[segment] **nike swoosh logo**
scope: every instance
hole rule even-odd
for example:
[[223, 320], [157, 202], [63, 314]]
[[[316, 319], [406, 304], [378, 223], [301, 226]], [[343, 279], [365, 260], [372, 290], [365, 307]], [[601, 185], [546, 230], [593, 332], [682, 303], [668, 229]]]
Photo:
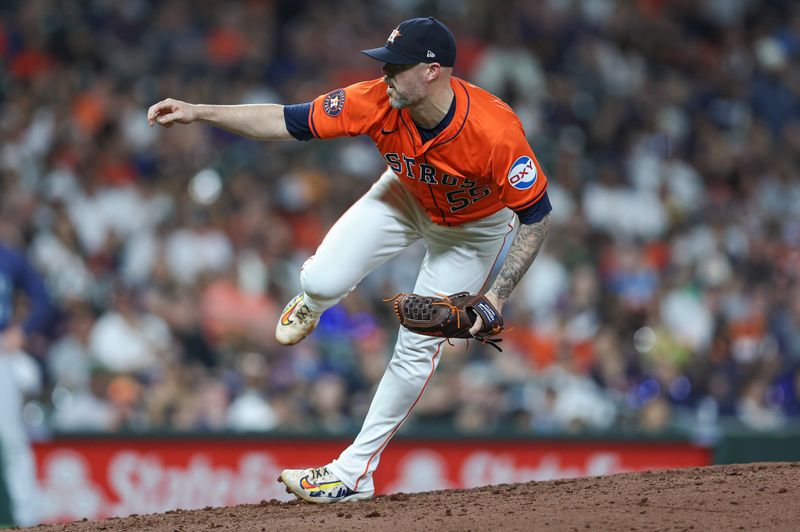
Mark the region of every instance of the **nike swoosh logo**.
[[313, 489], [327, 489], [335, 486], [342, 483], [341, 481], [337, 481], [329, 483], [319, 484], [313, 484], [308, 481], [307, 477], [303, 477], [300, 482], [300, 486], [304, 489], [312, 490]]
[[290, 320], [289, 317], [300, 302], [302, 300], [298, 299], [294, 304], [287, 309], [281, 317], [281, 324], [285, 326], [289, 325], [289, 324], [293, 323], [293, 320]]
[[385, 135], [391, 134], [399, 130], [399, 128], [393, 129], [395, 130], [390, 130], [388, 131], [382, 128], [381, 131], [382, 134]]

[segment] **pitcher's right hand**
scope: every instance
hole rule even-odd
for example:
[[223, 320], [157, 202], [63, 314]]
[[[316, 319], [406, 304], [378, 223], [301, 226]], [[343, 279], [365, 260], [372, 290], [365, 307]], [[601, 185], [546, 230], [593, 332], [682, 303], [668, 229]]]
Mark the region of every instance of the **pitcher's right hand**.
[[188, 124], [196, 120], [197, 116], [196, 106], [192, 104], [169, 98], [156, 103], [148, 109], [147, 117], [150, 127], [157, 123], [165, 127], [171, 127], [174, 123], [184, 124]]

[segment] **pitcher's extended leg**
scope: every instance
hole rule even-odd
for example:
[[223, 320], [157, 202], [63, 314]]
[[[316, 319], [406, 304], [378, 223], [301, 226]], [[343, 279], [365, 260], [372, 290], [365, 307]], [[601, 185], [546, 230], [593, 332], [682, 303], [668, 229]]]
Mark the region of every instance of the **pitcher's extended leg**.
[[[361, 430], [354, 443], [329, 465], [328, 469], [354, 491], [374, 491], [372, 475], [378, 464], [381, 452], [411, 412], [432, 377], [439, 360], [444, 340], [415, 334], [401, 327], [393, 356], [377, 390]], [[426, 237], [429, 249], [422, 266], [414, 291], [421, 294], [449, 294], [464, 290], [474, 292], [481, 289], [495, 262], [511, 229], [509, 216], [505, 210], [496, 215], [461, 228], [429, 228]]]

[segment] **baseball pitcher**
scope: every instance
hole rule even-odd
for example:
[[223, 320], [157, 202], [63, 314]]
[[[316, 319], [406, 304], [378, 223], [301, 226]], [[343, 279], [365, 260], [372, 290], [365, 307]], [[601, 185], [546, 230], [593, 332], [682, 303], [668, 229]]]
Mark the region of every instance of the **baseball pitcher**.
[[[394, 302], [402, 324], [391, 360], [379, 385], [360, 433], [352, 444], [326, 466], [300, 470], [284, 470], [279, 478], [293, 494], [309, 502], [326, 503], [370, 499], [374, 492], [373, 478], [381, 453], [418, 401], [436, 369], [446, 337], [472, 336], [486, 342], [502, 329], [501, 308], [536, 256], [548, 232], [550, 205], [546, 191], [547, 179], [525, 137], [521, 123], [510, 107], [498, 98], [452, 74], [457, 46], [450, 29], [432, 17], [407, 20], [391, 31], [384, 46], [362, 52], [383, 64], [383, 77], [332, 91], [306, 103], [284, 106], [273, 104], [224, 106], [191, 104], [168, 98], [148, 110], [148, 123], [167, 127], [201, 121], [250, 138], [264, 140], [303, 140], [368, 135], [386, 160], [387, 168], [370, 190], [342, 215], [300, 271], [302, 291], [288, 303], [276, 327], [276, 340], [285, 346], [297, 343], [313, 331], [322, 313], [350, 293], [367, 274], [421, 238], [427, 249], [412, 296], [404, 294]], [[480, 295], [511, 231], [518, 222], [518, 230], [491, 289]]]

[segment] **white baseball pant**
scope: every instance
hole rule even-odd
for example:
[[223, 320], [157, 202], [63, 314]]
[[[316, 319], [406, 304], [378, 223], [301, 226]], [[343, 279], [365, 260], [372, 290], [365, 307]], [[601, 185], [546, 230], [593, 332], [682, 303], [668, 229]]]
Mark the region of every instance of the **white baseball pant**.
[[16, 526], [30, 526], [38, 523], [38, 515], [37, 508], [40, 501], [37, 487], [35, 462], [22, 417], [23, 400], [22, 393], [16, 380], [10, 354], [0, 352], [0, 442], [2, 453], [4, 478], [10, 498]]
[[[301, 272], [301, 281], [306, 303], [312, 310], [322, 311], [334, 305], [351, 292], [367, 274], [422, 237], [427, 249], [414, 289], [415, 293], [430, 295], [467, 291], [474, 293], [482, 289], [514, 225], [515, 214], [507, 208], [479, 220], [452, 227], [435, 224], [428, 217], [417, 200], [401, 184], [396, 175], [388, 169], [365, 195], [361, 198], [333, 225], [314, 255], [306, 261]], [[328, 465], [329, 470], [353, 490], [363, 492], [375, 491], [372, 476], [378, 465], [381, 453], [421, 396], [439, 361], [443, 339], [415, 334], [401, 327], [391, 360], [380, 382], [361, 430], [353, 443]]]

